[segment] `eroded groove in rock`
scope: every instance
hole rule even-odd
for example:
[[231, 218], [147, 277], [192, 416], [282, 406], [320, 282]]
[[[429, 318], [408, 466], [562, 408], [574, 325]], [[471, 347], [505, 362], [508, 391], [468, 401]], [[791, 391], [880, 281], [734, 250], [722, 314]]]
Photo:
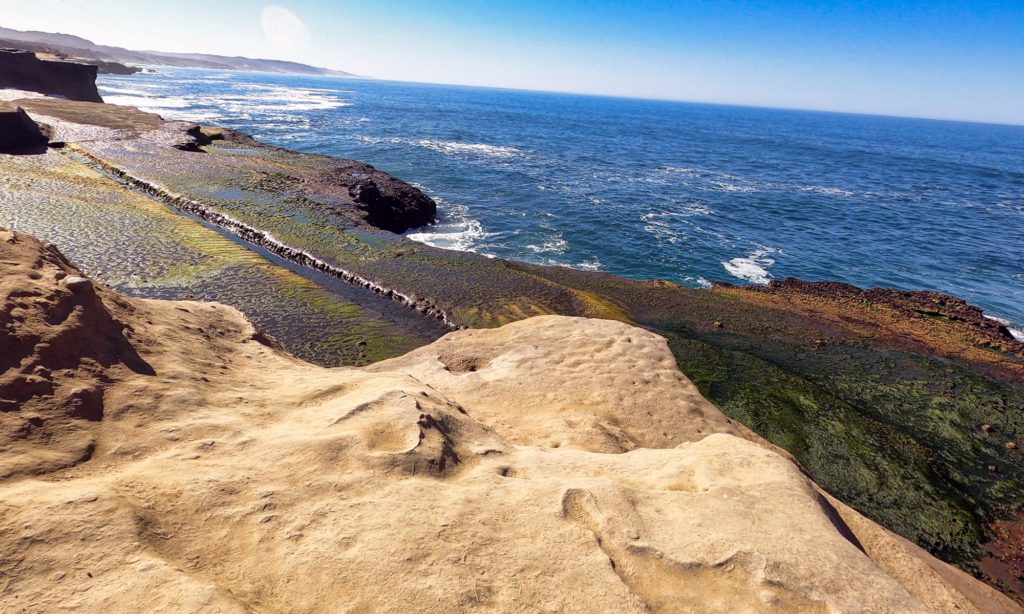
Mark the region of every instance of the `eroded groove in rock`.
[[438, 320], [453, 330], [464, 328], [452, 320], [447, 312], [428, 299], [420, 297], [414, 298], [343, 268], [329, 263], [309, 252], [289, 245], [275, 238], [272, 234], [230, 217], [197, 200], [173, 193], [161, 186], [134, 176], [125, 169], [101, 159], [83, 147], [71, 144], [63, 151], [72, 152], [83, 162], [118, 181], [155, 199], [174, 209], [197, 217], [245, 241], [263, 248], [286, 260], [332, 276], [355, 286], [360, 287], [415, 310], [423, 315]]

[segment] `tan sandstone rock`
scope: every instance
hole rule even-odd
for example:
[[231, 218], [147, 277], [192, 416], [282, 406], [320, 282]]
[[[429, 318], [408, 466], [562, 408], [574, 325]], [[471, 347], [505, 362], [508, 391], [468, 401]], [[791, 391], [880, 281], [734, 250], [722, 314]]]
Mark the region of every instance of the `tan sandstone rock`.
[[0, 398], [7, 401], [0, 418], [0, 611], [350, 612], [407, 611], [754, 612], [768, 610], [820, 612], [1017, 612], [1011, 601], [825, 496], [792, 461], [719, 413], [678, 370], [662, 338], [617, 322], [558, 317], [537, 318], [493, 330], [459, 332], [401, 358], [363, 369], [324, 369], [299, 362], [268, 345], [239, 312], [221, 305], [127, 299], [97, 284], [73, 293], [59, 279], [81, 275], [59, 253], [26, 236], [0, 232]]

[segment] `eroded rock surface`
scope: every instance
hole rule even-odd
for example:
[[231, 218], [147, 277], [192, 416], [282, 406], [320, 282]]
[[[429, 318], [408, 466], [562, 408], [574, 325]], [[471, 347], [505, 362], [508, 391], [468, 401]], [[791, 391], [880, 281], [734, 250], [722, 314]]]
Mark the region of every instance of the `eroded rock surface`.
[[[49, 371], [49, 385], [24, 392], [0, 413], [5, 433], [40, 421], [52, 430], [46, 438], [6, 438], [0, 446], [7, 477], [0, 481], [0, 609], [7, 611], [391, 611], [519, 610], [630, 611], [1015, 612], [1013, 602], [825, 496], [792, 461], [736, 427], [702, 398], [676, 369], [663, 338], [618, 322], [548, 316], [489, 331], [466, 331], [373, 369], [322, 369], [296, 360], [267, 344], [240, 313], [223, 305], [129, 299], [73, 279], [82, 275], [57, 252], [26, 235], [0, 231], [0, 272], [6, 373]], [[87, 381], [97, 393], [99, 410], [86, 415], [57, 411]], [[76, 442], [67, 433], [81, 433], [93, 441], [89, 458], [57, 463]]]

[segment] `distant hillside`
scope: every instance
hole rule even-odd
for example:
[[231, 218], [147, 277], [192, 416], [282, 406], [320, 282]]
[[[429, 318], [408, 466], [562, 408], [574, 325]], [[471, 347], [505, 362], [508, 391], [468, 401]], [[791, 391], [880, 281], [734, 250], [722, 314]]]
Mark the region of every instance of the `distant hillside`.
[[34, 51], [45, 50], [64, 57], [97, 62], [110, 62], [133, 65], [156, 65], [190, 67], [315, 75], [354, 76], [350, 73], [288, 61], [200, 54], [170, 53], [151, 51], [138, 51], [98, 44], [74, 35], [33, 31], [22, 31], [0, 27], [0, 37], [5, 44], [20, 43], [24, 48]]

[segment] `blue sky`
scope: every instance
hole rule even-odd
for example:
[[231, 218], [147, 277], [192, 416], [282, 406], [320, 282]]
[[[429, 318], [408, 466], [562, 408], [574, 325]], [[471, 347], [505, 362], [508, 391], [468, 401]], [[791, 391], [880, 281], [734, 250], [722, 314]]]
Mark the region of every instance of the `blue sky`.
[[266, 3], [240, 0], [148, 0], [129, 4], [121, 0], [0, 0], [0, 26], [76, 33], [98, 42], [135, 48], [284, 58], [333, 67], [380, 78], [575, 92], [1024, 124], [1024, 2], [841, 0], [715, 1], [513, 0], [281, 0]]

